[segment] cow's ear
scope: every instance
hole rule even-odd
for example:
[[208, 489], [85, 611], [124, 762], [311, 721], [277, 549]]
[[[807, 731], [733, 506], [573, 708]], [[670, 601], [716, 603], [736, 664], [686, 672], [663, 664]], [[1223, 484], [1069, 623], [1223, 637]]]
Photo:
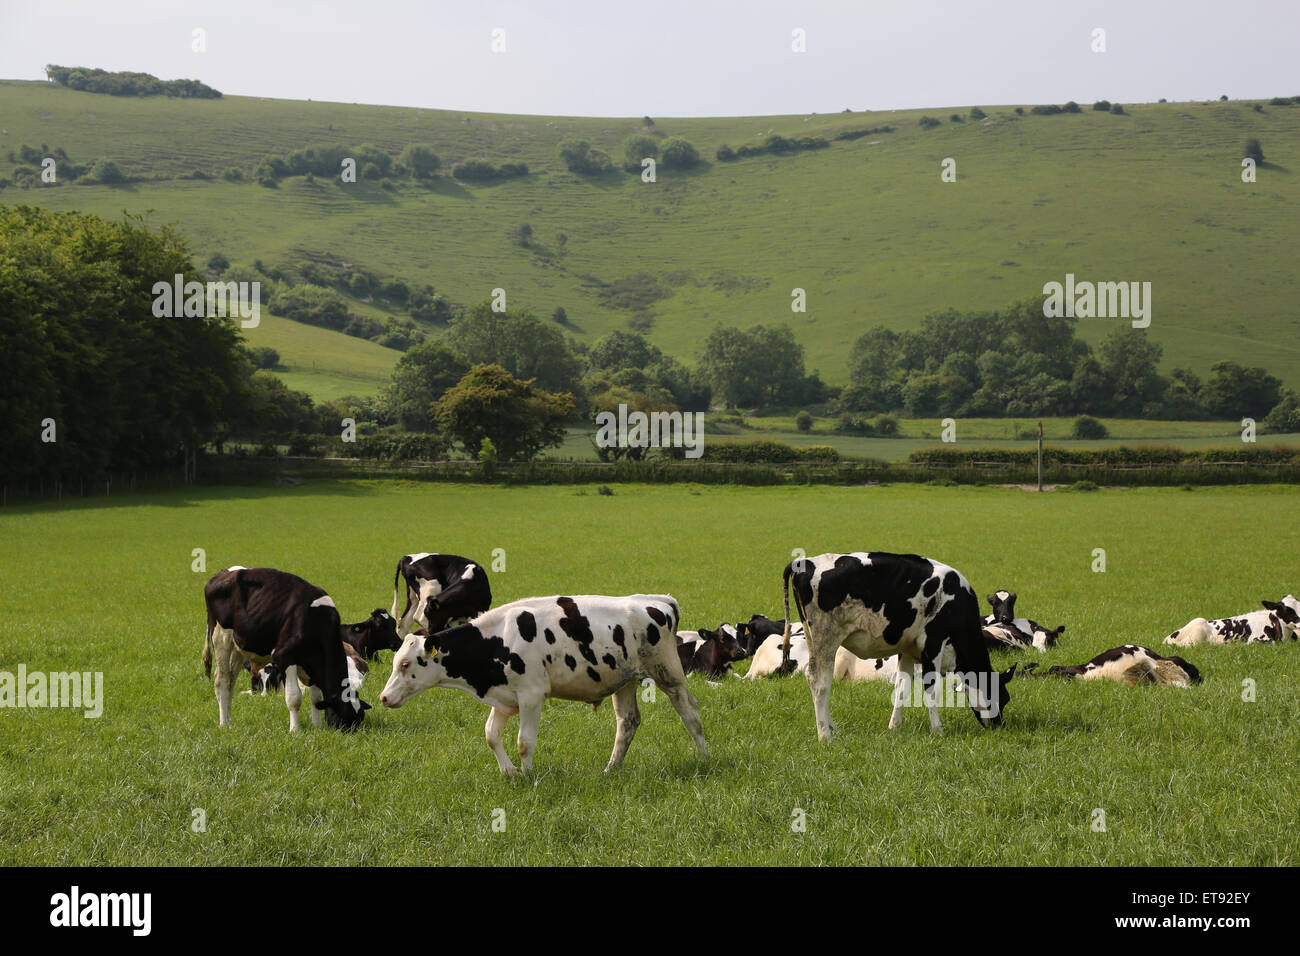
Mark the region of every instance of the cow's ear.
[[370, 705], [364, 701], [359, 701], [360, 705], [362, 711], [372, 709]]
[[1277, 602], [1267, 600], [1263, 600], [1262, 603], [1263, 607], [1271, 611], [1277, 612], [1284, 606]]
[[435, 645], [433, 634], [426, 637], [424, 644], [424, 648], [426, 655], [435, 658], [438, 656], [438, 651]]
[[985, 599], [990, 606], [997, 606], [993, 595], [986, 595]]
[[1000, 678], [1003, 684], [1009, 683], [1015, 676], [1018, 664], [1013, 664], [1008, 670], [1001, 673]]

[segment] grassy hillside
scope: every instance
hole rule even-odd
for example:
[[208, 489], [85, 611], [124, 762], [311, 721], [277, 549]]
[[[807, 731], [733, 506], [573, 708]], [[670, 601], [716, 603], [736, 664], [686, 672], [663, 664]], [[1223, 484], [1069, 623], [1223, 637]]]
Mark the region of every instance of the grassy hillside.
[[[564, 305], [579, 338], [590, 341], [632, 316], [599, 286], [644, 275], [630, 287], [653, 295], [651, 340], [689, 362], [714, 323], [789, 322], [807, 346], [808, 364], [834, 383], [845, 382], [847, 345], [871, 323], [913, 328], [930, 310], [1001, 307], [1073, 272], [1079, 279], [1152, 281], [1154, 312], [1149, 333], [1165, 347], [1165, 366], [1204, 370], [1229, 357], [1289, 377], [1300, 356], [1300, 277], [1289, 267], [1300, 235], [1300, 180], [1292, 172], [1300, 145], [1300, 106], [1252, 108], [1247, 102], [1127, 105], [1128, 112], [1018, 117], [1012, 107], [987, 107], [988, 120], [951, 123], [949, 115], [969, 108], [780, 117], [656, 119], [655, 133], [691, 139], [709, 162], [689, 174], [660, 169], [655, 185], [618, 171], [592, 181], [567, 172], [555, 154], [560, 139], [582, 136], [621, 160], [623, 139], [643, 129], [641, 119], [514, 116], [230, 97], [217, 101], [116, 98], [30, 83], [0, 82], [0, 178], [12, 169], [2, 156], [23, 143], [64, 148], [75, 163], [108, 158], [143, 181], [116, 187], [74, 184], [2, 191], [0, 199], [116, 216], [126, 209], [180, 225], [201, 258], [219, 250], [235, 261], [290, 265], [309, 255], [329, 255], [414, 284], [427, 282], [459, 304], [481, 300], [496, 286], [542, 315]], [[445, 176], [432, 187], [403, 184], [390, 193], [374, 185], [286, 179], [277, 190], [251, 184], [177, 179], [197, 169], [216, 176], [229, 165], [252, 168], [263, 155], [315, 143], [376, 144], [395, 154], [411, 141], [433, 144], [447, 165], [472, 156], [528, 163], [532, 175], [494, 185], [464, 186]], [[821, 135], [884, 125], [897, 128], [814, 152], [715, 162], [717, 145], [759, 144], [768, 134]], [[1239, 180], [1245, 137], [1258, 136], [1270, 161], [1251, 186]], [[1080, 320], [1081, 336], [1098, 343], [1119, 320]], [[535, 248], [517, 247], [507, 233], [524, 221], [535, 229]], [[249, 341], [280, 335], [282, 343], [300, 331], [269, 324]], [[808, 291], [807, 315], [790, 313], [790, 290]], [[940, 182], [940, 161], [957, 160], [957, 183]], [[347, 339], [359, 366], [368, 365], [365, 343]], [[918, 127], [922, 114], [944, 120], [934, 131]]]

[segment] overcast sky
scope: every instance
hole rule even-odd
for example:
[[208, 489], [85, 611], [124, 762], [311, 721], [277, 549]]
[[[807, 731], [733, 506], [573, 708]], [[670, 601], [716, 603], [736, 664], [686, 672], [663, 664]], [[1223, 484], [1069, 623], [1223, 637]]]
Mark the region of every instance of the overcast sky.
[[[43, 79], [45, 63], [149, 72], [165, 79], [197, 78], [229, 94], [515, 113], [614, 116], [692, 116], [775, 114], [1106, 99], [1123, 102], [1300, 95], [1297, 45], [1299, 0], [887, 0], [779, 2], [772, 0], [540, 0], [533, 2], [414, 0], [202, 0], [0, 0], [0, 78]], [[191, 51], [193, 29], [206, 30], [206, 53]], [[1105, 29], [1105, 53], [1092, 52], [1095, 28]], [[806, 53], [791, 50], [796, 28], [806, 35]], [[505, 52], [493, 52], [493, 30], [504, 31]]]

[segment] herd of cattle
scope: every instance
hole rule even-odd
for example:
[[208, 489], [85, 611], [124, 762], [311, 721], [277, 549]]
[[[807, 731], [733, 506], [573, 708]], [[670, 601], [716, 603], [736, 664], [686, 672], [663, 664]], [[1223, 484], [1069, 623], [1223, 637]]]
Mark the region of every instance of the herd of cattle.
[[[377, 609], [361, 623], [344, 625], [329, 594], [297, 576], [269, 568], [230, 567], [206, 583], [207, 628], [203, 659], [206, 674], [214, 680], [221, 726], [230, 724], [234, 681], [243, 669], [251, 671], [254, 693], [283, 685], [291, 730], [297, 730], [303, 689], [309, 693], [312, 723], [355, 729], [369, 707], [359, 695], [370, 662], [383, 650], [394, 651], [392, 670], [379, 702], [392, 709], [429, 687], [458, 687], [492, 708], [484, 732], [503, 774], [517, 773], [500, 740], [509, 717], [519, 714], [518, 750], [523, 771], [530, 772], [543, 702], [550, 697], [593, 703], [614, 697], [617, 738], [606, 770], [621, 764], [639, 723], [638, 692], [647, 679], [666, 694], [701, 754], [708, 754], [696, 700], [687, 687], [686, 674], [698, 672], [713, 680], [731, 675], [731, 664], [752, 657], [745, 679], [803, 672], [811, 685], [818, 737], [826, 740], [834, 731], [829, 705], [831, 682], [890, 679], [895, 683], [890, 729], [898, 728], [918, 674], [932, 729], [940, 731], [939, 700], [945, 674], [954, 678], [981, 725], [1000, 724], [1017, 664], [998, 672], [989, 653], [1043, 651], [1057, 644], [1064, 630], [1015, 616], [1016, 593], [1000, 590], [987, 597], [993, 613], [982, 617], [975, 592], [960, 571], [917, 555], [858, 552], [795, 559], [783, 570], [784, 622], [755, 615], [746, 622], [693, 631], [679, 630], [681, 609], [670, 595], [532, 597], [492, 608], [491, 586], [482, 565], [457, 555], [420, 553], [403, 556], [396, 567], [392, 611]], [[1022, 677], [1108, 679], [1130, 684], [1195, 684], [1202, 676], [1189, 661], [1124, 644], [1077, 666], [1055, 665], [1040, 674], [1032, 662], [1020, 670]], [[1256, 611], [1224, 619], [1196, 618], [1164, 639], [1166, 644], [1274, 643], [1295, 638], [1300, 627], [1300, 601], [1289, 595]], [[407, 604], [399, 619], [396, 609], [404, 589]], [[793, 592], [798, 620], [789, 614]]]

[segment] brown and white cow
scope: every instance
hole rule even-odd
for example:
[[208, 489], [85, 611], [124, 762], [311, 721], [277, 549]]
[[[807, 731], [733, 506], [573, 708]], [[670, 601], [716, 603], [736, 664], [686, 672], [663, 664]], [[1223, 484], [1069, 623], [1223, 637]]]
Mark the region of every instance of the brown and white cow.
[[1036, 662], [1026, 666], [1027, 676], [1041, 676], [1088, 680], [1109, 680], [1129, 685], [1159, 684], [1185, 687], [1203, 682], [1198, 669], [1189, 662], [1178, 656], [1163, 657], [1148, 648], [1137, 645], [1125, 645], [1104, 651], [1082, 665], [1053, 665], [1042, 676], [1031, 672], [1038, 666]]
[[676, 600], [669, 595], [563, 596], [530, 598], [499, 606], [464, 624], [426, 635], [410, 634], [394, 658], [391, 676], [379, 699], [385, 707], [398, 707], [430, 686], [461, 689], [492, 708], [484, 733], [504, 775], [518, 772], [500, 741], [509, 716], [519, 714], [518, 748], [524, 773], [531, 771], [543, 701], [551, 697], [597, 704], [613, 695], [617, 726], [616, 739], [606, 771], [621, 764], [640, 721], [637, 699], [641, 680], [647, 677], [667, 695], [701, 754], [708, 755], [696, 701], [688, 690], [674, 638], [681, 615]]

